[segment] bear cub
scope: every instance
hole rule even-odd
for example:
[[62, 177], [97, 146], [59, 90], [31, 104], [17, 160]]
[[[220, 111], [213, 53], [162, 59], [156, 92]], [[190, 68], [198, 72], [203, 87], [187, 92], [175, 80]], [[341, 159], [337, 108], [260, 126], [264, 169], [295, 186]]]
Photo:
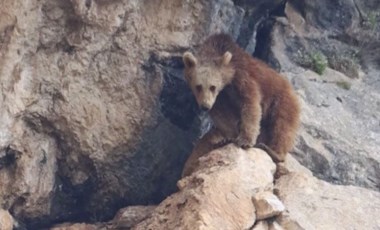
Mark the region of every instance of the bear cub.
[[196, 49], [195, 53], [185, 52], [183, 56], [183, 61], [185, 66], [184, 75], [201, 109], [208, 112], [213, 123], [211, 130], [200, 139], [186, 163], [183, 175], [188, 175], [197, 163], [197, 159], [211, 150], [231, 142], [242, 148], [246, 148], [255, 146], [265, 149], [275, 162], [283, 162], [287, 153], [293, 146], [300, 120], [300, 107], [296, 95], [289, 82], [274, 70], [261, 61], [252, 57], [237, 45], [229, 35], [223, 34], [214, 34]]

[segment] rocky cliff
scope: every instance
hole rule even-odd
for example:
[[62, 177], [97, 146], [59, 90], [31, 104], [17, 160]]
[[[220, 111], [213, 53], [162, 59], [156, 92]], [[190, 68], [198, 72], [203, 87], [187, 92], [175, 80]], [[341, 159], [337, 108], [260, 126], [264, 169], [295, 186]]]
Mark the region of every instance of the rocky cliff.
[[[132, 210], [120, 211], [112, 224], [119, 223], [119, 227], [132, 227], [131, 221], [125, 221], [121, 217], [132, 219], [135, 224], [149, 215], [156, 216], [149, 205], [157, 205], [176, 190], [183, 165], [192, 148], [193, 142], [208, 128], [208, 122], [200, 113], [188, 88], [183, 80], [181, 54], [215, 32], [223, 31], [232, 35], [240, 45], [253, 55], [262, 59], [289, 78], [302, 101], [302, 127], [296, 148], [292, 153], [294, 159], [310, 170], [302, 169], [301, 175], [283, 175], [273, 186], [274, 192], [279, 185], [278, 195], [292, 217], [293, 222], [305, 229], [314, 229], [329, 209], [338, 216], [352, 208], [360, 209], [372, 218], [364, 219], [369, 227], [378, 226], [379, 211], [375, 212], [378, 205], [365, 209], [371, 204], [379, 204], [380, 192], [380, 2], [376, 0], [352, 0], [348, 1], [276, 0], [245, 1], [241, 0], [185, 1], [163, 0], [156, 1], [120, 0], [2, 0], [0, 8], [0, 209], [0, 227], [6, 229], [12, 224], [19, 229], [41, 229], [65, 222], [99, 223], [111, 220], [120, 208], [141, 205]], [[310, 190], [317, 191], [312, 197], [323, 197], [327, 193], [325, 204], [305, 196]], [[284, 226], [289, 222], [278, 219], [277, 224]], [[360, 223], [351, 218], [349, 224]], [[254, 217], [246, 223], [256, 223]], [[351, 197], [361, 194], [356, 201]], [[313, 209], [315, 214], [304, 214]], [[82, 229], [93, 227], [83, 224]], [[352, 207], [344, 205], [353, 201]], [[302, 205], [307, 203], [311, 209]]]

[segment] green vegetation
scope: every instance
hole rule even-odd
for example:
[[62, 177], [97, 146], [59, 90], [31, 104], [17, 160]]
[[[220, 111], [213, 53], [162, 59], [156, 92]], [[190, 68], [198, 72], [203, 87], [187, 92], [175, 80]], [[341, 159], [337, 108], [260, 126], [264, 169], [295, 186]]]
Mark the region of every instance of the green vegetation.
[[310, 54], [311, 69], [320, 75], [322, 75], [326, 69], [328, 64], [328, 61], [325, 55], [319, 52], [315, 52]]
[[337, 86], [343, 89], [348, 90], [351, 88], [351, 84], [349, 82], [345, 81], [337, 81], [336, 84]]

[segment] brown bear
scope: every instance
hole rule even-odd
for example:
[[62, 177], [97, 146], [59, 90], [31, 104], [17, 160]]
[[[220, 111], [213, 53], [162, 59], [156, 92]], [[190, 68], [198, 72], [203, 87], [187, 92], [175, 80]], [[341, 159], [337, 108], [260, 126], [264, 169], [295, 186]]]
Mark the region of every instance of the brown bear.
[[208, 112], [212, 120], [213, 128], [199, 140], [185, 165], [183, 176], [188, 175], [196, 167], [198, 158], [212, 150], [225, 144], [231, 142], [242, 148], [246, 148], [256, 146], [265, 149], [275, 162], [283, 162], [287, 153], [293, 146], [300, 119], [300, 107], [296, 95], [288, 81], [274, 70], [261, 61], [252, 57], [237, 45], [229, 35], [223, 34], [214, 34], [196, 49], [195, 55], [189, 52], [184, 52], [183, 61], [185, 66], [184, 75], [201, 109]]

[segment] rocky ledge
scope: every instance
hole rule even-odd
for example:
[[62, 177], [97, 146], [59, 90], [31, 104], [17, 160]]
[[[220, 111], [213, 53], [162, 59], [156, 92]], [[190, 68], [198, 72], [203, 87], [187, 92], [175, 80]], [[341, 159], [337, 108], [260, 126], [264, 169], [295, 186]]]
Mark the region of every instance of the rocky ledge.
[[118, 229], [144, 230], [149, 229], [174, 229], [191, 230], [196, 229], [235, 230], [250, 229], [254, 230], [283, 229], [296, 230], [301, 229], [376, 229], [380, 227], [380, 219], [376, 218], [380, 212], [380, 193], [366, 189], [350, 186], [334, 185], [313, 177], [310, 171], [299, 164], [293, 157], [289, 156], [285, 162], [280, 165], [282, 173], [278, 180], [273, 178], [277, 167], [265, 152], [259, 149], [242, 150], [232, 144], [213, 151], [201, 158], [198, 168], [189, 176], [182, 179], [178, 182], [179, 191], [168, 197], [156, 207], [149, 206], [143, 207], [132, 207], [121, 210], [112, 221], [107, 223], [87, 224], [62, 224], [51, 229], [55, 230]]

